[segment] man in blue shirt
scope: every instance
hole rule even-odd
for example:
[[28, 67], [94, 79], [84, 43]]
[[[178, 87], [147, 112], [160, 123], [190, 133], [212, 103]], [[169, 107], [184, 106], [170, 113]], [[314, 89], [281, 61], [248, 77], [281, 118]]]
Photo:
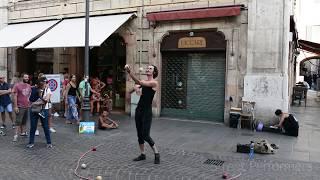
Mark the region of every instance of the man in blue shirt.
[[12, 116], [12, 110], [13, 110], [12, 106], [12, 102], [10, 98], [11, 90], [10, 86], [9, 84], [5, 82], [5, 76], [0, 74], [0, 109], [2, 121], [2, 124], [0, 128], [2, 129], [6, 128], [5, 122], [6, 116], [5, 117], [5, 112], [8, 112], [10, 118], [12, 122], [12, 128], [14, 129], [15, 127], [14, 122]]

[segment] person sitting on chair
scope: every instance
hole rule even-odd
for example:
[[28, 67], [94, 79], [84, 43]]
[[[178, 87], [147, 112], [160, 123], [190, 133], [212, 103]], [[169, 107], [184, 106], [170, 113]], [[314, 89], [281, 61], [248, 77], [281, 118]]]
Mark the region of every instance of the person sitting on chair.
[[299, 130], [299, 126], [298, 122], [295, 117], [291, 114], [282, 112], [280, 109], [277, 109], [274, 114], [280, 118], [280, 122], [276, 126], [283, 128], [285, 130], [285, 134], [290, 135], [288, 136], [293, 136], [297, 137], [298, 135]]

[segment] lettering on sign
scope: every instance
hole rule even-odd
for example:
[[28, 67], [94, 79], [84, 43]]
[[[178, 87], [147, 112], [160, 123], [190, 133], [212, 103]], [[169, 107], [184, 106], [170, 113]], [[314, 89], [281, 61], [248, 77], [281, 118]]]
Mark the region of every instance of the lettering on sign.
[[178, 48], [205, 48], [206, 46], [206, 39], [203, 37], [183, 37], [185, 38], [180, 38], [178, 42]]

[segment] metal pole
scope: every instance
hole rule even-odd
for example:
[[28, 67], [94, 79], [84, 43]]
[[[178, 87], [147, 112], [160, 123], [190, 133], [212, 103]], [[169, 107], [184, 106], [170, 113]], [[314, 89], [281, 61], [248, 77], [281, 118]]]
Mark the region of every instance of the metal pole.
[[84, 121], [88, 121], [89, 119], [90, 106], [89, 97], [88, 80], [89, 82], [89, 0], [86, 0], [85, 20], [85, 64], [84, 68], [85, 86], [85, 92], [84, 96], [82, 109], [83, 115], [83, 119]]

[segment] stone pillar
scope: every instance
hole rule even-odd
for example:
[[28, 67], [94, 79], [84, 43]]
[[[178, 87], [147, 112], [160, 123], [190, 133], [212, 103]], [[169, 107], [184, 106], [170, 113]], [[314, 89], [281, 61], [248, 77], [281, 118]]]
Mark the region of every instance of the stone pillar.
[[267, 1], [249, 0], [248, 9], [248, 37], [247, 60], [247, 72], [244, 79], [244, 95], [243, 100], [256, 101], [256, 119], [264, 121], [269, 120], [273, 115], [275, 110], [279, 108], [286, 112], [289, 110], [288, 79], [288, 67], [289, 39], [290, 3], [284, 0], [271, 0]]
[[[1, 1], [0, 2], [0, 29], [4, 28], [7, 24], [8, 18], [8, 9], [7, 11], [8, 0], [3, 0]], [[0, 73], [3, 74], [7, 75], [7, 48], [0, 48]]]

